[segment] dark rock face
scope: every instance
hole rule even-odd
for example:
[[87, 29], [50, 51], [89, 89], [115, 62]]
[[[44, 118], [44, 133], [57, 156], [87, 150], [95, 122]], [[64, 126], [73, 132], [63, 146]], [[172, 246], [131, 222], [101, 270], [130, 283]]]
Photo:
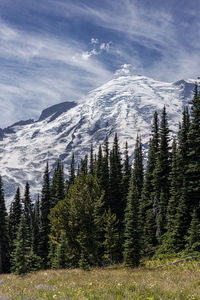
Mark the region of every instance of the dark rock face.
[[15, 126], [21, 126], [30, 124], [34, 123], [34, 120], [32, 119], [28, 119], [30, 120], [22, 120], [15, 123], [8, 127], [9, 129]]
[[17, 126], [21, 126], [31, 124], [35, 123], [34, 122], [34, 120], [32, 119], [28, 119], [30, 120], [22, 120], [15, 123], [3, 129], [0, 128], [0, 141], [2, 141], [5, 136], [5, 134], [11, 134], [15, 132], [13, 129], [13, 127]]
[[38, 121], [42, 121], [47, 118], [51, 116], [50, 120], [48, 121], [50, 122], [54, 120], [60, 115], [64, 112], [66, 112], [77, 105], [75, 102], [62, 102], [64, 103], [60, 103], [47, 108], [48, 109], [43, 110], [40, 116]]

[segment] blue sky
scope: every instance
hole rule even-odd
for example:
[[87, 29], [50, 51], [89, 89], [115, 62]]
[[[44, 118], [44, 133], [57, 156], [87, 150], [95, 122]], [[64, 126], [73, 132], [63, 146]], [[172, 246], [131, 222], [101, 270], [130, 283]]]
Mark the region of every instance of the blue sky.
[[125, 64], [132, 64], [132, 72], [136, 74], [142, 74], [158, 80], [171, 82], [184, 78], [195, 78], [199, 76], [200, 56], [200, 0], [194, 0], [187, 1], [181, 0], [82, 0], [0, 0], [0, 127], [5, 127], [20, 119], [37, 118], [41, 110], [56, 103], [73, 100], [77, 100], [91, 90], [113, 78], [113, 74]]

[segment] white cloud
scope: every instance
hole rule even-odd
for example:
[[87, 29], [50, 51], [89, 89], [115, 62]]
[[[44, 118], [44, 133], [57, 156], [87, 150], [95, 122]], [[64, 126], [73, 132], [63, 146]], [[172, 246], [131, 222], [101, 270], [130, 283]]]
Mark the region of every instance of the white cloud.
[[98, 44], [99, 42], [100, 41], [96, 38], [91, 38], [91, 44]]
[[[88, 55], [84, 45], [76, 41], [68, 39], [67, 41], [56, 39], [51, 36], [35, 35], [22, 31], [18, 31], [5, 24], [0, 19], [0, 28], [6, 28], [3, 35], [0, 35], [0, 61], [1, 65], [0, 74], [0, 108], [1, 114], [0, 127], [5, 127], [18, 120], [34, 117], [38, 117], [42, 109], [59, 102], [66, 101], [77, 100], [87, 92], [110, 79], [112, 75], [101, 62], [96, 59], [98, 52], [93, 48]], [[90, 60], [84, 58], [84, 52], [86, 57], [90, 55]], [[5, 41], [5, 36], [9, 37]]]
[[[177, 22], [175, 14], [171, 13], [170, 9], [166, 9], [152, 5], [152, 9], [135, 0], [128, 0], [110, 1], [111, 10], [104, 6], [99, 6], [97, 10], [92, 2], [89, 6], [83, 3], [78, 5], [74, 3], [67, 3], [61, 0], [57, 0], [61, 8], [66, 8], [68, 16], [70, 14], [77, 16], [83, 16], [98, 26], [105, 28], [107, 30], [111, 30], [126, 39], [127, 43], [126, 47], [119, 44], [118, 52], [125, 57], [124, 62], [128, 62], [135, 65], [135, 61], [139, 60], [138, 64], [142, 66], [139, 70], [143, 69], [144, 73], [157, 79], [161, 79], [166, 81], [177, 80], [181, 77], [186, 76], [194, 77], [198, 76], [197, 67], [199, 64], [199, 56], [195, 54], [200, 51], [200, 46], [198, 37], [200, 36], [200, 21], [197, 17], [197, 11], [186, 9], [188, 10], [182, 12], [183, 8], [182, 6], [177, 7], [182, 13], [191, 15], [196, 20], [193, 25], [182, 19], [182, 23]], [[143, 58], [139, 53], [135, 53], [133, 49], [134, 55], [130, 55], [127, 50], [133, 48], [132, 43], [137, 43], [149, 50], [149, 52], [153, 51], [160, 55], [152, 59], [151, 66], [145, 65], [142, 60]], [[187, 30], [187, 34], [180, 36], [183, 25]], [[100, 46], [102, 49], [106, 46], [102, 42]], [[191, 45], [187, 48], [185, 44]], [[185, 68], [186, 64], [190, 68]], [[115, 52], [117, 55], [117, 48]], [[171, 9], [175, 11], [175, 8]]]

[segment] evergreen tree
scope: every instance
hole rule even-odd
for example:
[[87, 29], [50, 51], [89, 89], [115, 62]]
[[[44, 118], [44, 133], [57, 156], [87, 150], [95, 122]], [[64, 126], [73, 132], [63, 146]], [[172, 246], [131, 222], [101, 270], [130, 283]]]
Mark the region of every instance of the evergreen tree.
[[106, 138], [103, 147], [103, 153], [104, 153], [102, 161], [102, 175], [100, 183], [100, 187], [103, 191], [104, 189], [104, 206], [107, 211], [109, 207], [110, 195], [110, 185], [109, 168], [109, 144], [107, 136]]
[[122, 183], [123, 193], [123, 202], [124, 206], [123, 210], [125, 210], [126, 205], [126, 201], [128, 193], [129, 185], [131, 174], [131, 166], [129, 160], [128, 148], [128, 144], [126, 141], [125, 147], [125, 151], [124, 155], [125, 157], [123, 167]]
[[173, 253], [177, 252], [179, 246], [177, 246], [180, 242], [177, 238], [177, 218], [180, 194], [179, 189], [178, 183], [178, 178], [177, 155], [177, 146], [175, 138], [173, 141], [172, 150], [172, 158], [171, 171], [169, 176], [170, 182], [170, 197], [168, 202], [167, 211], [167, 217], [166, 215], [167, 223], [166, 230], [167, 230], [163, 238], [163, 243], [161, 247], [160, 251], [166, 253], [172, 252]]
[[63, 268], [67, 268], [69, 266], [68, 263], [69, 259], [68, 254], [68, 245], [66, 235], [66, 233], [62, 231], [60, 237], [59, 243], [56, 248], [55, 259], [56, 257], [56, 268], [60, 268], [59, 269]]
[[95, 174], [99, 181], [100, 186], [102, 189], [102, 185], [101, 183], [103, 175], [102, 173], [104, 172], [102, 172], [103, 166], [103, 159], [102, 148], [100, 144], [98, 151], [98, 154], [95, 167]]
[[72, 153], [72, 157], [71, 162], [69, 174], [69, 186], [74, 184], [75, 178], [75, 162], [74, 153]]
[[52, 208], [56, 205], [58, 201], [63, 200], [65, 197], [65, 190], [64, 177], [63, 166], [60, 160], [59, 160], [56, 167], [54, 171], [54, 173], [51, 186], [50, 188], [51, 204], [51, 208]]
[[10, 210], [8, 222], [9, 237], [10, 247], [10, 252], [12, 252], [14, 248], [14, 241], [16, 238], [17, 232], [21, 217], [22, 213], [22, 207], [20, 193], [20, 188], [18, 187], [15, 195], [14, 200], [11, 205]]
[[39, 255], [39, 251], [40, 235], [40, 205], [39, 196], [38, 194], [38, 199], [36, 200], [33, 212], [33, 233], [32, 246], [33, 252], [37, 255]]
[[159, 143], [158, 132], [158, 115], [156, 111], [153, 118], [152, 137], [149, 143], [149, 148], [147, 164], [142, 192], [141, 197], [139, 217], [140, 219], [140, 227], [143, 228], [141, 238], [142, 249], [144, 254], [153, 254], [155, 250], [157, 244], [156, 233], [156, 214], [157, 210], [155, 208], [153, 179], [153, 175], [155, 168], [156, 161], [156, 157], [158, 150]]
[[85, 155], [84, 159], [81, 159], [80, 168], [80, 174], [82, 174], [87, 175], [88, 173], [88, 155]]
[[95, 170], [94, 160], [93, 149], [93, 145], [91, 145], [90, 152], [90, 157], [89, 170], [89, 174], [93, 176], [94, 176], [95, 171], [94, 168]]
[[111, 213], [111, 209], [107, 209], [109, 210], [105, 213], [105, 217], [104, 232], [105, 238], [103, 243], [105, 248], [103, 258], [104, 259], [106, 263], [112, 264], [114, 263], [118, 263], [120, 258], [118, 249], [119, 241], [118, 221], [116, 218], [116, 215], [115, 215]]
[[188, 233], [187, 241], [187, 245], [186, 249], [190, 252], [198, 252], [199, 254], [200, 248], [200, 229], [199, 216], [197, 210], [198, 209], [194, 209], [192, 216], [192, 219], [190, 227]]
[[113, 146], [112, 152], [111, 150], [110, 155], [110, 199], [109, 207], [111, 210], [112, 214], [116, 214], [116, 216], [119, 221], [119, 226], [121, 233], [123, 230], [123, 223], [124, 213], [123, 209], [124, 205], [123, 203], [122, 182], [122, 171], [121, 156], [119, 147], [117, 134], [115, 134]]
[[9, 252], [8, 241], [9, 241], [8, 237], [8, 233], [7, 214], [5, 204], [4, 196], [3, 185], [1, 175], [0, 178], [0, 274], [6, 272], [8, 272], [9, 265], [8, 261], [9, 257]]
[[14, 250], [11, 255], [12, 259], [11, 262], [12, 264], [11, 269], [14, 273], [19, 274], [23, 274], [31, 271], [35, 271], [39, 269], [41, 265], [41, 259], [37, 256], [31, 251], [30, 242], [30, 235], [27, 223], [26, 224], [26, 219], [24, 215], [22, 215], [21, 218], [17, 233], [17, 236], [15, 242], [15, 246]]
[[26, 182], [25, 188], [24, 199], [23, 197], [22, 201], [24, 205], [24, 213], [28, 228], [29, 232], [32, 232], [33, 222], [33, 204], [30, 195], [30, 186], [28, 182]]
[[138, 198], [139, 192], [135, 183], [136, 183], [134, 171], [133, 170], [131, 178], [129, 190], [127, 199], [127, 203], [125, 213], [125, 217], [124, 224], [125, 222], [124, 244], [124, 250], [123, 254], [124, 258], [124, 262], [125, 266], [130, 267], [136, 267], [139, 265], [140, 259], [140, 242], [139, 244], [140, 233], [138, 221], [139, 203]]
[[160, 130], [159, 134], [160, 138], [160, 142], [156, 159], [156, 164], [154, 172], [154, 176], [153, 180], [154, 186], [154, 198], [158, 203], [157, 229], [157, 234], [158, 242], [161, 243], [163, 235], [166, 231], [166, 224], [167, 222], [166, 217], [166, 213], [169, 197], [169, 175], [170, 169], [169, 136], [169, 132], [167, 118], [166, 109], [164, 106], [162, 113]]
[[65, 200], [59, 202], [51, 212], [50, 216], [51, 228], [51, 242], [59, 241], [61, 231], [65, 232], [69, 249], [68, 252], [69, 262], [71, 266], [75, 267], [80, 266], [84, 269], [87, 264], [92, 265], [98, 264], [98, 260], [99, 234], [100, 231], [98, 227], [100, 217], [97, 212], [101, 212], [102, 202], [102, 198], [97, 179], [90, 175], [80, 174], [76, 179], [74, 185], [71, 186]]
[[40, 234], [39, 253], [40, 255], [43, 260], [43, 267], [46, 268], [47, 266], [48, 257], [49, 249], [49, 238], [48, 236], [50, 232], [50, 228], [49, 223], [48, 216], [50, 212], [51, 199], [50, 198], [50, 187], [49, 170], [48, 163], [47, 163], [44, 174], [43, 179], [42, 196], [41, 194], [40, 210], [41, 214], [40, 221], [41, 226], [40, 230]]
[[188, 193], [188, 197], [190, 200], [189, 206], [191, 212], [198, 207], [199, 210], [200, 208], [199, 198], [200, 190], [200, 96], [198, 92], [198, 87], [196, 83], [195, 88], [195, 90], [194, 97], [191, 103], [191, 121], [189, 129], [187, 143], [188, 141], [188, 163], [186, 173], [187, 187]]

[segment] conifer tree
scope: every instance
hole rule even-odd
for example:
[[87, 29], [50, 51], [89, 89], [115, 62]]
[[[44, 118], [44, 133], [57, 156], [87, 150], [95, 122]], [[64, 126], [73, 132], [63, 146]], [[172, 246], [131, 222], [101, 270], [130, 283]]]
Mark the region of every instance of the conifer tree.
[[0, 178], [0, 274], [6, 272], [8, 272], [9, 265], [8, 261], [9, 257], [9, 252], [8, 241], [9, 241], [8, 237], [8, 233], [7, 214], [5, 204], [4, 196], [3, 185], [1, 175]]
[[109, 207], [111, 210], [112, 214], [116, 214], [116, 216], [119, 221], [119, 228], [121, 232], [123, 229], [123, 225], [124, 211], [120, 208], [124, 207], [123, 203], [122, 182], [122, 171], [121, 156], [119, 147], [117, 134], [115, 134], [113, 146], [112, 152], [111, 150], [110, 155], [110, 199]]
[[95, 174], [99, 181], [99, 183], [102, 189], [102, 185], [101, 183], [103, 175], [102, 176], [103, 163], [103, 159], [102, 148], [100, 144], [98, 151], [98, 154], [96, 162], [95, 170]]
[[170, 169], [169, 136], [169, 131], [166, 110], [165, 106], [162, 112], [161, 120], [161, 124], [159, 134], [160, 138], [160, 142], [156, 159], [156, 164], [154, 172], [154, 176], [153, 180], [154, 186], [154, 192], [155, 190], [154, 198], [158, 203], [157, 229], [157, 239], [160, 244], [163, 236], [166, 231], [166, 222], [167, 224], [166, 215], [166, 211], [168, 203], [169, 197], [169, 175]]
[[72, 157], [71, 162], [69, 176], [69, 186], [73, 184], [74, 184], [75, 176], [75, 162], [74, 153], [72, 153]]
[[[171, 171], [169, 176], [170, 182], [170, 197], [168, 202], [166, 219], [167, 223], [166, 228], [166, 232], [163, 238], [163, 243], [161, 247], [162, 252], [174, 252], [172, 253], [177, 252], [178, 247], [176, 246], [179, 241], [178, 242], [176, 233], [177, 229], [177, 217], [179, 202], [180, 195], [178, 183], [178, 178], [177, 155], [177, 146], [175, 138], [173, 141], [172, 150], [172, 158]], [[162, 200], [161, 198], [160, 201]]]
[[107, 136], [106, 138], [103, 147], [103, 151], [102, 168], [102, 176], [100, 184], [100, 187], [103, 191], [104, 189], [104, 205], [105, 209], [107, 209], [109, 208], [110, 194], [110, 184], [109, 167], [109, 144]]
[[10, 245], [10, 252], [12, 252], [14, 248], [14, 241], [16, 238], [17, 232], [21, 217], [22, 213], [22, 207], [20, 193], [20, 188], [18, 187], [15, 195], [14, 200], [11, 205], [10, 210], [8, 222], [9, 237]]
[[27, 254], [30, 250], [30, 241], [28, 233], [28, 227], [24, 215], [22, 215], [21, 218], [19, 226], [17, 232], [17, 234], [15, 242], [15, 248], [13, 252], [12, 253], [12, 265], [11, 269], [14, 273], [18, 274], [22, 274], [28, 272], [27, 263]]
[[94, 176], [95, 171], [94, 168], [95, 170], [94, 160], [93, 149], [93, 145], [91, 145], [90, 152], [90, 157], [89, 170], [89, 174], [93, 176]]
[[199, 254], [200, 248], [200, 227], [199, 218], [198, 214], [197, 209], [194, 209], [192, 216], [192, 219], [190, 227], [188, 231], [187, 244], [186, 249], [190, 252], [198, 252]]
[[65, 190], [64, 177], [63, 166], [60, 160], [59, 160], [56, 167], [54, 171], [54, 173], [51, 186], [50, 188], [51, 204], [51, 208], [52, 208], [56, 205], [58, 201], [63, 200], [65, 197]]
[[104, 236], [105, 234], [104, 242], [103, 242], [105, 250], [104, 251], [103, 260], [104, 258], [105, 262], [111, 264], [120, 262], [119, 261], [120, 257], [118, 249], [119, 242], [119, 238], [118, 221], [115, 215], [111, 213], [111, 209], [109, 208], [107, 212], [105, 213]]
[[50, 194], [50, 188], [49, 169], [48, 164], [47, 162], [43, 178], [43, 184], [41, 197], [40, 208], [41, 213], [40, 222], [41, 226], [40, 231], [40, 236], [39, 253], [41, 257], [43, 260], [43, 267], [46, 268], [47, 266], [48, 257], [49, 249], [49, 238], [48, 236], [50, 232], [50, 229], [48, 216], [50, 212], [51, 203]]
[[37, 255], [39, 255], [39, 251], [40, 235], [40, 207], [39, 194], [38, 197], [35, 203], [33, 213], [33, 233], [32, 246], [33, 252]]
[[84, 159], [81, 159], [80, 168], [80, 174], [82, 174], [87, 175], [88, 173], [88, 155], [85, 155]]
[[23, 274], [31, 271], [35, 271], [39, 269], [41, 266], [41, 261], [40, 257], [39, 257], [32, 252], [30, 245], [30, 235], [28, 227], [25, 216], [22, 214], [19, 226], [17, 231], [17, 235], [16, 239], [14, 243], [15, 245], [14, 250], [11, 255], [11, 269], [14, 273], [19, 274]]
[[153, 175], [154, 171], [156, 162], [156, 157], [158, 150], [159, 143], [158, 132], [158, 115], [155, 111], [153, 119], [152, 136], [149, 143], [149, 148], [147, 164], [142, 192], [141, 197], [139, 217], [140, 219], [140, 227], [143, 228], [141, 238], [142, 249], [144, 254], [152, 255], [154, 252], [157, 244], [156, 233], [156, 217], [155, 213], [156, 213], [154, 200], [154, 196]]
[[56, 260], [56, 268], [62, 269], [60, 268], [67, 268], [69, 266], [68, 263], [69, 259], [68, 254], [68, 245], [66, 235], [67, 234], [63, 231], [62, 230], [60, 237], [59, 243], [56, 248], [55, 258]]
[[23, 197], [22, 201], [24, 205], [24, 214], [27, 224], [29, 232], [32, 232], [33, 222], [33, 205], [32, 200], [30, 196], [30, 186], [28, 182], [26, 182], [25, 188], [24, 199]]
[[124, 206], [123, 210], [125, 210], [126, 205], [126, 201], [128, 193], [129, 185], [131, 174], [131, 166], [129, 160], [128, 148], [128, 144], [126, 141], [125, 147], [125, 151], [124, 155], [125, 157], [123, 167], [122, 183], [123, 193], [123, 202]]
[[136, 185], [134, 184], [136, 183], [134, 171], [133, 169], [130, 182], [129, 193], [128, 191], [127, 203], [125, 211], [125, 217], [124, 224], [125, 222], [124, 243], [123, 247], [124, 249], [123, 254], [124, 258], [124, 262], [125, 266], [130, 267], [136, 267], [139, 265], [140, 259], [140, 245], [139, 241], [140, 237], [140, 233], [138, 221], [139, 204], [138, 197], [139, 193]]
[[189, 206], [191, 211], [197, 208], [197, 207], [200, 208], [199, 202], [200, 186], [200, 97], [197, 84], [195, 86], [195, 90], [194, 97], [191, 103], [191, 121], [189, 129], [187, 143], [188, 141], [188, 163], [186, 173], [186, 177], [187, 183], [186, 181], [188, 192], [188, 198], [190, 199], [190, 203]]

